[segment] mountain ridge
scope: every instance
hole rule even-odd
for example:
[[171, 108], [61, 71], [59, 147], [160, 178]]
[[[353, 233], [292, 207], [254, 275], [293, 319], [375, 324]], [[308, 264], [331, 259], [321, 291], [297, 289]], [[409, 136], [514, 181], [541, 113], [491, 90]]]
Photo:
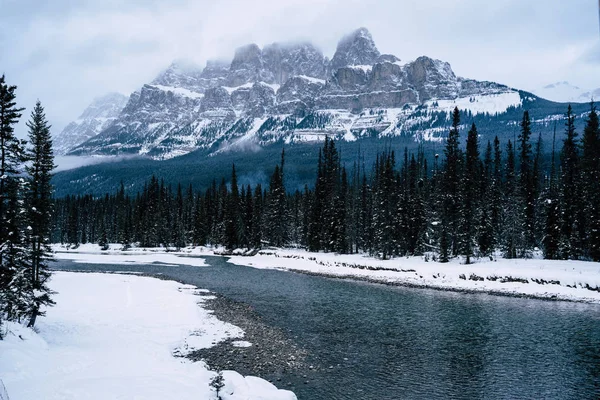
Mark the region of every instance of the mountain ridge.
[[407, 63], [393, 55], [380, 53], [367, 28], [360, 28], [341, 38], [331, 61], [311, 43], [273, 43], [262, 48], [255, 44], [248, 44], [237, 49], [231, 62], [209, 61], [204, 69], [175, 62], [152, 81], [133, 93], [117, 118], [97, 135], [70, 149], [70, 155], [109, 155], [136, 154], [158, 159], [168, 159], [198, 150], [211, 154], [257, 146], [262, 147], [275, 143], [316, 142], [328, 136], [341, 140], [354, 141], [366, 137], [390, 137], [411, 135], [417, 140], [438, 140], [445, 135], [445, 125], [453, 108], [457, 106], [467, 113], [498, 115], [538, 100], [537, 96], [493, 82], [479, 81], [456, 76], [449, 63], [423, 56]]

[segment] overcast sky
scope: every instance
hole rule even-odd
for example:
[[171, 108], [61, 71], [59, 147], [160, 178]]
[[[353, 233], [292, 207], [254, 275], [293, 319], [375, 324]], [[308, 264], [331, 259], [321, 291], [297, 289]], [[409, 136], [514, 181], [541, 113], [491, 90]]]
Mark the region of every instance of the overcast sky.
[[94, 97], [113, 91], [129, 94], [151, 80], [174, 59], [189, 59], [203, 65], [208, 58], [231, 58], [236, 47], [251, 42], [263, 45], [277, 41], [311, 40], [330, 58], [341, 36], [361, 26], [369, 28], [380, 51], [409, 61], [423, 54], [450, 62], [457, 75], [482, 80], [491, 80], [521, 89], [532, 90], [553, 82], [566, 80], [583, 88], [592, 89], [600, 87], [600, 41], [597, 0], [233, 0], [51, 0], [0, 0], [0, 74], [5, 73], [7, 82], [18, 85], [18, 104], [27, 108], [27, 118], [36, 98], [41, 100], [56, 132], [78, 116]]

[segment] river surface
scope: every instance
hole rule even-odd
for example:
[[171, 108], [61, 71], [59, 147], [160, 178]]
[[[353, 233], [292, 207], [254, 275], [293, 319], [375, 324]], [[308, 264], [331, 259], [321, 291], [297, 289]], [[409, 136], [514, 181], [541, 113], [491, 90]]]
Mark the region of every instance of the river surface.
[[300, 400], [393, 399], [600, 399], [600, 306], [596, 305], [502, 297], [480, 294], [467, 294], [388, 286], [231, 265], [224, 258], [206, 257], [209, 267], [87, 264], [59, 261], [54, 264], [55, 268], [94, 271], [128, 271], [158, 274], [219, 293], [232, 299], [251, 305], [264, 321], [289, 333], [295, 341], [306, 349], [319, 371], [311, 375], [309, 383], [293, 382], [293, 389]]

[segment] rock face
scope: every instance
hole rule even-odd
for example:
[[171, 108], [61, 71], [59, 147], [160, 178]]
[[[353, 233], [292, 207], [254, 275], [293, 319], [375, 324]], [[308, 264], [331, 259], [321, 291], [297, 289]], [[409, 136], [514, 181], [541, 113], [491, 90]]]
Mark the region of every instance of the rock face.
[[272, 82], [281, 85], [288, 81], [291, 78], [297, 76], [305, 76], [323, 79], [326, 77], [326, 60], [322, 53], [310, 43], [305, 43], [290, 45], [283, 45], [275, 43], [268, 46], [263, 49], [263, 59], [266, 67], [272, 73], [273, 77]]
[[373, 65], [380, 55], [369, 31], [365, 28], [361, 28], [342, 38], [338, 45], [335, 53], [331, 61], [331, 70], [335, 72], [338, 68], [355, 65]]
[[418, 91], [421, 101], [425, 101], [434, 98], [456, 98], [460, 93], [460, 89], [457, 78], [448, 63], [432, 59], [424, 56], [405, 66], [406, 78], [414, 87]]
[[128, 98], [120, 93], [111, 93], [97, 98], [88, 106], [77, 120], [72, 122], [65, 127], [62, 132], [54, 137], [53, 142], [55, 153], [58, 155], [64, 155], [70, 150], [79, 145], [94, 137], [104, 130], [108, 128], [117, 118], [127, 102]]
[[168, 87], [181, 88], [197, 91], [202, 89], [201, 77], [202, 69], [193, 64], [178, 62], [174, 62], [163, 72], [150, 83], [153, 85], [159, 85]]
[[367, 29], [360, 28], [341, 39], [331, 62], [311, 43], [271, 44], [262, 49], [254, 43], [238, 48], [231, 62], [208, 61], [204, 70], [185, 62], [173, 63], [153, 81], [132, 94], [120, 113], [99, 135], [89, 134], [85, 143], [75, 142], [64, 144], [71, 154], [145, 154], [157, 158], [169, 158], [198, 149], [220, 151], [243, 136], [260, 146], [279, 141], [287, 142], [317, 140], [327, 135], [350, 140], [375, 133], [384, 136], [413, 134], [431, 138], [431, 130], [445, 118], [439, 116], [458, 105], [477, 113], [497, 113], [521, 104], [522, 100], [517, 91], [491, 82], [480, 82], [457, 77], [448, 63], [423, 56], [406, 64], [394, 55], [380, 53]]

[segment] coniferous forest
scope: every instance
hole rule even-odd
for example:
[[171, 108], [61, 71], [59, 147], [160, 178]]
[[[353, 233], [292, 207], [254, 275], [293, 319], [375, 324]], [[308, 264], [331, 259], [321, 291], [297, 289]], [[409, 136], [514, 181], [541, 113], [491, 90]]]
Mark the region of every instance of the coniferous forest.
[[[497, 138], [492, 142], [481, 143], [474, 123], [465, 133], [458, 108], [452, 114], [452, 124], [443, 153], [428, 157], [422, 149], [414, 153], [389, 149], [378, 154], [374, 165], [361, 165], [359, 154], [354, 165], [341, 165], [339, 150], [334, 141], [326, 139], [320, 151], [314, 180], [302, 190], [285, 192], [285, 152], [274, 167], [268, 187], [238, 185], [235, 165], [227, 179], [216, 181], [203, 193], [193, 188], [167, 185], [157, 177], [151, 177], [140, 193], [128, 193], [123, 183], [117, 192], [100, 197], [70, 196], [55, 200], [52, 241], [69, 244], [96, 243], [105, 248], [111, 243], [120, 243], [125, 247], [135, 244], [146, 247], [162, 246], [175, 249], [190, 245], [214, 245], [228, 248], [299, 247], [318, 252], [356, 253], [362, 252], [385, 259], [401, 256], [425, 255], [442, 263], [461, 255], [468, 264], [473, 258], [500, 255], [507, 258], [528, 257], [539, 251], [548, 259], [600, 260], [600, 133], [598, 115], [592, 103], [583, 134], [575, 131], [575, 117], [570, 106], [566, 112], [566, 125], [555, 127], [550, 163], [542, 153], [542, 137], [532, 137], [530, 114], [525, 110], [520, 126], [520, 133], [514, 142], [501, 143]], [[465, 136], [466, 146], [459, 145]]]
[[14, 127], [22, 116], [23, 108], [19, 108], [16, 103], [16, 86], [7, 85], [3, 74], [0, 78], [0, 326], [3, 320], [22, 322], [33, 328], [37, 317], [44, 314], [43, 308], [55, 304], [51, 298], [52, 292], [47, 285], [49, 277], [48, 262], [51, 257], [50, 238], [53, 209], [54, 205], [52, 197], [51, 172], [54, 168], [54, 160], [49, 125], [46, 119], [44, 109], [38, 100], [26, 125], [29, 133], [28, 142], [17, 138], [14, 133]]

